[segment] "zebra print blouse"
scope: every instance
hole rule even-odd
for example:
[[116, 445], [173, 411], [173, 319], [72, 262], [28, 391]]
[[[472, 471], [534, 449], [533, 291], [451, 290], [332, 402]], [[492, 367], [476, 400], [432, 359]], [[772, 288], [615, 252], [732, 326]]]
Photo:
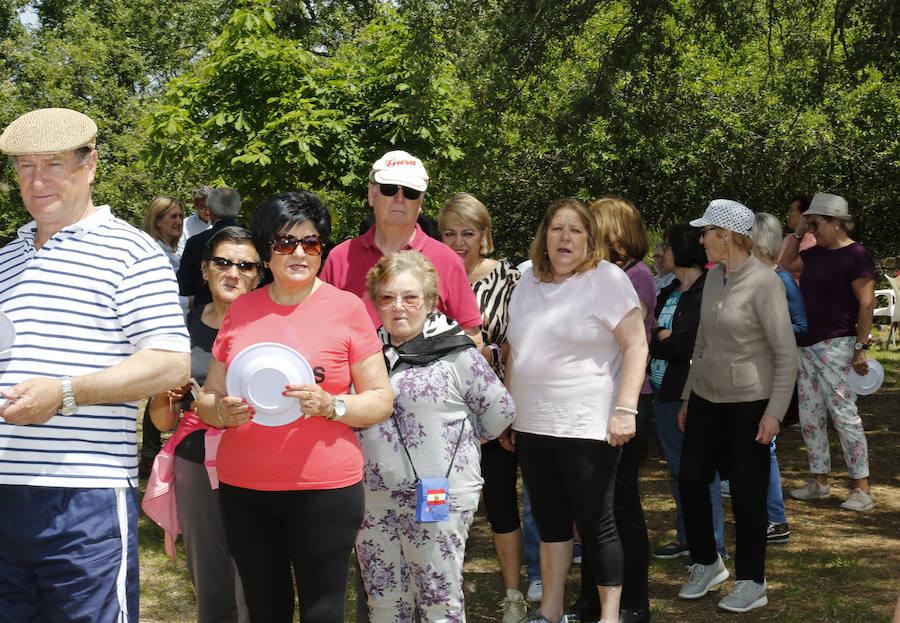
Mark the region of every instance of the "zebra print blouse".
[[[509, 320], [508, 311], [508, 304], [513, 290], [520, 277], [519, 271], [506, 260], [499, 260], [494, 270], [478, 281], [471, 284], [482, 314], [482, 337], [485, 344], [495, 343], [499, 345], [507, 341], [506, 334]], [[501, 362], [500, 366], [494, 368], [498, 375], [502, 380], [504, 371], [504, 366]]]

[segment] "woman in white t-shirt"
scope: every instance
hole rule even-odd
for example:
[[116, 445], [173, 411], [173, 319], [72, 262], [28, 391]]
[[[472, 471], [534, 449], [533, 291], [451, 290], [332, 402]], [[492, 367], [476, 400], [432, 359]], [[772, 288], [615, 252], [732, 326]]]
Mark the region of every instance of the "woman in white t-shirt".
[[540, 532], [543, 591], [541, 608], [527, 620], [554, 623], [562, 621], [565, 579], [572, 557], [573, 521], [595, 570], [604, 623], [618, 622], [623, 559], [613, 514], [614, 473], [621, 449], [634, 435], [636, 409], [647, 363], [647, 345], [638, 297], [625, 272], [603, 259], [607, 251], [597, 235], [597, 224], [581, 201], [567, 197], [551, 204], [543, 218], [529, 253], [534, 266], [524, 272], [510, 302], [508, 384], [518, 412], [509, 437], [518, 447], [523, 474], [532, 502], [532, 510]]

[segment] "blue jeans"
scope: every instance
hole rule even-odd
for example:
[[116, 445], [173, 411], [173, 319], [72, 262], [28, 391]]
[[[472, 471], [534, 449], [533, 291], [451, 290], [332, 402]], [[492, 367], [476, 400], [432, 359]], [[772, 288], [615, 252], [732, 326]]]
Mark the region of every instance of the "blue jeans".
[[[687, 542], [679, 485], [680, 459], [684, 434], [678, 428], [677, 415], [681, 407], [681, 401], [659, 402], [654, 400], [654, 408], [660, 445], [671, 476], [672, 493], [676, 504], [676, 513], [675, 526], [677, 539], [683, 543]], [[725, 550], [723, 537], [724, 527], [721, 493], [720, 479], [717, 471], [715, 478], [709, 487], [712, 509], [712, 515], [716, 547], [721, 552]], [[779, 484], [778, 488], [779, 496], [781, 489]]]
[[540, 560], [540, 550], [539, 552], [540, 540], [538, 530], [531, 512], [531, 503], [527, 488], [523, 484], [523, 499], [522, 530], [523, 552], [526, 563], [526, 570], [528, 581], [531, 582], [541, 579]]
[[776, 446], [774, 437], [770, 445], [770, 471], [767, 498], [767, 505], [768, 521], [777, 524], [786, 523], [786, 516], [783, 498], [782, 488], [779, 468], [775, 452]]

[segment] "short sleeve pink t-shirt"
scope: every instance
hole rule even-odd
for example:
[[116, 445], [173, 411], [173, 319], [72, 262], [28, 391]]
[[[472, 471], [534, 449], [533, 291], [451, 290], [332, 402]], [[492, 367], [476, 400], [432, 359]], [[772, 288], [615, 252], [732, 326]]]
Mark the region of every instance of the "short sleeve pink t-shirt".
[[512, 426], [517, 431], [559, 437], [607, 440], [609, 423], [617, 397], [623, 358], [613, 331], [628, 312], [641, 306], [631, 281], [619, 267], [603, 260], [595, 269], [574, 275], [559, 284], [540, 282], [529, 268], [523, 273], [509, 303], [509, 326], [507, 334], [510, 347], [506, 381], [516, 405], [516, 418]]
[[[298, 305], [278, 305], [271, 300], [267, 286], [239, 297], [229, 308], [213, 347], [213, 356], [228, 367], [236, 355], [247, 347], [260, 342], [275, 342], [294, 348], [310, 363], [318, 384], [331, 395], [348, 393], [351, 385], [350, 366], [381, 351], [381, 345], [363, 304], [358, 297], [322, 282], [309, 297]], [[230, 485], [259, 490], [334, 489], [354, 484], [362, 479], [363, 459], [356, 437], [348, 425], [313, 416], [279, 427], [264, 427], [251, 421], [243, 426], [226, 429], [216, 455], [219, 479]]]

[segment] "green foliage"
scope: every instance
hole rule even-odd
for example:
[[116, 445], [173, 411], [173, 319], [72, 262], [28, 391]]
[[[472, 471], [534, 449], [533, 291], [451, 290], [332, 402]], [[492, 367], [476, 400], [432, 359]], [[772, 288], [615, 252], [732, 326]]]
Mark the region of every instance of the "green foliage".
[[[478, 195], [493, 212], [498, 250], [507, 255], [524, 254], [545, 207], [558, 196], [624, 195], [636, 203], [653, 229], [694, 216], [716, 195], [736, 198], [756, 209], [782, 214], [791, 195], [826, 190], [846, 195], [860, 223], [855, 235], [877, 255], [896, 254], [897, 215], [893, 205], [900, 189], [900, 28], [900, 10], [894, 0], [768, 0], [764, 2], [689, 0], [432, 1], [342, 0], [173, 0], [162, 5], [148, 0], [36, 1], [41, 26], [29, 32], [12, 19], [0, 38], [0, 123], [40, 105], [68, 105], [88, 112], [100, 125], [102, 165], [94, 196], [136, 222], [151, 197], [162, 192], [184, 196], [198, 182], [235, 185], [251, 207], [270, 193], [302, 186], [322, 193], [334, 212], [336, 237], [351, 236], [368, 209], [363, 198], [367, 166], [387, 149], [404, 148], [424, 159], [432, 178], [424, 209], [434, 214], [445, 197], [462, 189]], [[8, 236], [23, 219], [10, 169], [0, 171], [0, 234]], [[13, 14], [23, 0], [0, 0], [0, 16]]]

